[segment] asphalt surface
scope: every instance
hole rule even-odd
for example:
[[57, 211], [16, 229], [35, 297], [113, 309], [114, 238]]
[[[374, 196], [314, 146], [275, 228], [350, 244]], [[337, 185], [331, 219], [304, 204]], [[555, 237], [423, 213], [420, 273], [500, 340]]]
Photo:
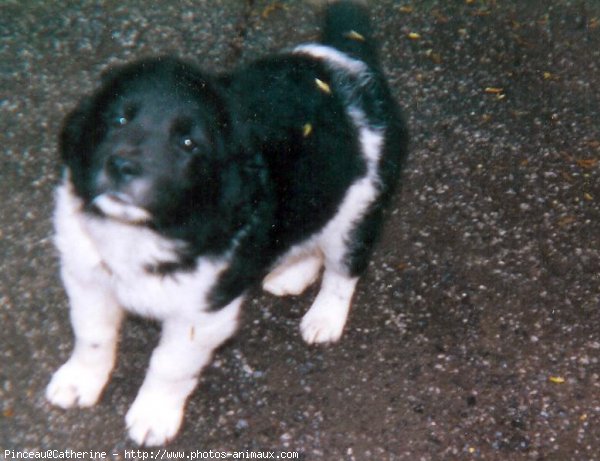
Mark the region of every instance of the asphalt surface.
[[[600, 4], [596, 1], [371, 1], [375, 31], [382, 44], [381, 56], [395, 96], [405, 109], [412, 134], [411, 156], [385, 232], [366, 276], [361, 280], [342, 342], [329, 347], [307, 347], [300, 338], [297, 324], [317, 291], [289, 299], [277, 299], [255, 290], [247, 301], [241, 332], [220, 350], [189, 402], [182, 432], [167, 450], [257, 450], [296, 451], [305, 460], [600, 460]], [[0, 246], [3, 264], [0, 278], [0, 459], [7, 450], [101, 450], [124, 459], [126, 449], [136, 448], [125, 436], [124, 416], [137, 391], [159, 332], [157, 324], [133, 318], [125, 323], [117, 369], [100, 403], [91, 410], [60, 411], [45, 402], [43, 393], [52, 372], [67, 358], [73, 342], [51, 237], [52, 191], [58, 180], [56, 140], [62, 118], [82, 94], [91, 91], [106, 66], [157, 53], [172, 53], [198, 62], [207, 69], [221, 72], [249, 59], [318, 37], [319, 17], [313, 2], [235, 1], [4, 1], [0, 5]]]

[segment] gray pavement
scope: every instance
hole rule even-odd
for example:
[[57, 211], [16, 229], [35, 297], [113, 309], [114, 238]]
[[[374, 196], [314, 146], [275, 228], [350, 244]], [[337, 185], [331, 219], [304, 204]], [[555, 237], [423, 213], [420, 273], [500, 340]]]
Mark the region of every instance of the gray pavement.
[[[388, 226], [368, 273], [360, 283], [343, 341], [330, 347], [306, 347], [298, 332], [299, 320], [315, 293], [282, 300], [254, 291], [247, 302], [241, 332], [219, 351], [189, 403], [183, 430], [167, 450], [197, 451], [271, 450], [297, 451], [305, 460], [600, 460], [600, 3], [594, 0], [502, 1], [385, 1], [371, 2], [376, 33], [382, 43], [382, 58], [395, 95], [405, 108], [413, 139], [402, 191], [395, 197]], [[67, 358], [72, 344], [66, 300], [59, 280], [56, 255], [51, 242], [52, 190], [58, 179], [56, 141], [62, 118], [82, 93], [91, 91], [105, 66], [152, 54], [174, 53], [217, 71], [317, 36], [319, 24], [314, 2], [238, 1], [5, 1], [0, 2], [0, 246], [3, 264], [0, 279], [0, 459], [6, 450], [101, 450], [125, 458], [125, 450], [135, 448], [125, 435], [124, 416], [136, 393], [159, 331], [155, 323], [131, 318], [124, 327], [118, 365], [99, 405], [89, 410], [60, 411], [47, 405], [42, 394], [52, 371]]]

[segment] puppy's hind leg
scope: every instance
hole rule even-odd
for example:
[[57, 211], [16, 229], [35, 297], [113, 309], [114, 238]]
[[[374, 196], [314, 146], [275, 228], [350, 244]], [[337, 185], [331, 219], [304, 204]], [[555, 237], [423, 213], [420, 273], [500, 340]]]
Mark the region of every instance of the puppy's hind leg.
[[141, 446], [161, 445], [172, 439], [176, 434], [181, 424], [186, 400], [196, 386], [201, 369], [209, 363], [214, 350], [234, 333], [237, 327], [237, 320], [242, 297], [240, 297], [215, 313], [199, 313], [193, 318], [177, 318], [166, 320], [163, 324], [162, 336], [159, 344], [153, 352], [145, 380], [126, 416], [126, 422], [130, 437]]
[[[340, 339], [346, 322], [355, 288], [360, 276], [366, 269], [372, 248], [382, 219], [381, 209], [378, 205], [368, 208], [363, 216], [356, 220], [345, 219], [342, 213], [327, 226], [318, 242], [325, 258], [325, 268], [320, 290], [312, 306], [303, 317], [300, 327], [303, 339], [309, 344], [334, 342]], [[357, 202], [352, 191], [348, 196], [352, 199], [347, 202], [351, 204]], [[361, 192], [358, 186], [355, 190]]]
[[306, 313], [302, 319], [300, 327], [303, 339], [309, 344], [334, 342], [340, 340], [348, 315], [352, 298], [358, 279], [326, 265], [320, 290], [310, 309]]
[[264, 290], [276, 296], [299, 295], [317, 280], [321, 268], [323, 264], [323, 256], [320, 251], [316, 250], [311, 252], [303, 252], [286, 256], [281, 264], [265, 277], [262, 284]]

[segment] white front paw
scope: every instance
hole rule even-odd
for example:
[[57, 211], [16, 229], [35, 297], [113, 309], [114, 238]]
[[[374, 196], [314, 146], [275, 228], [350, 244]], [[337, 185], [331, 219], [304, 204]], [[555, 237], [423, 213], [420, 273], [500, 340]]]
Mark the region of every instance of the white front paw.
[[185, 400], [175, 399], [161, 393], [154, 393], [141, 391], [129, 410], [126, 416], [126, 424], [129, 432], [129, 436], [139, 445], [151, 446], [162, 445], [170, 441], [177, 433], [181, 424], [183, 416]]
[[56, 371], [46, 389], [46, 398], [52, 404], [66, 409], [74, 406], [85, 407], [93, 406], [97, 402], [104, 387], [108, 379], [110, 371], [110, 367], [102, 366], [87, 366], [76, 360], [70, 359]]
[[322, 309], [314, 309], [314, 306], [305, 314], [301, 322], [300, 327], [302, 336], [305, 342], [309, 344], [322, 343], [329, 343], [338, 341], [341, 337], [347, 316], [346, 312], [329, 311]]

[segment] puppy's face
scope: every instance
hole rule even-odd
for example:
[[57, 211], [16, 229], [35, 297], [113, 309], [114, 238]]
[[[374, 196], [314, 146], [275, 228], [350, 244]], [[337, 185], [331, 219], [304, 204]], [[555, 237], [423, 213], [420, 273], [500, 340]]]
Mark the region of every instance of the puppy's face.
[[190, 165], [201, 155], [212, 156], [213, 151], [201, 109], [194, 99], [180, 95], [171, 88], [142, 81], [136, 82], [111, 101], [103, 112], [105, 133], [94, 153], [94, 204], [108, 215], [115, 213], [123, 218], [143, 219], [146, 213], [162, 206], [164, 200], [174, 200], [188, 186]]
[[140, 63], [117, 70], [107, 77], [103, 86], [93, 97], [83, 103], [67, 120], [63, 134], [62, 147], [64, 160], [71, 170], [75, 187], [90, 207], [109, 217], [130, 222], [150, 221], [158, 214], [168, 214], [172, 220], [185, 211], [193, 195], [194, 206], [199, 207], [214, 200], [219, 191], [218, 171], [223, 160], [222, 146], [226, 123], [215, 94], [207, 88], [207, 83], [191, 69], [180, 63], [152, 61]]

